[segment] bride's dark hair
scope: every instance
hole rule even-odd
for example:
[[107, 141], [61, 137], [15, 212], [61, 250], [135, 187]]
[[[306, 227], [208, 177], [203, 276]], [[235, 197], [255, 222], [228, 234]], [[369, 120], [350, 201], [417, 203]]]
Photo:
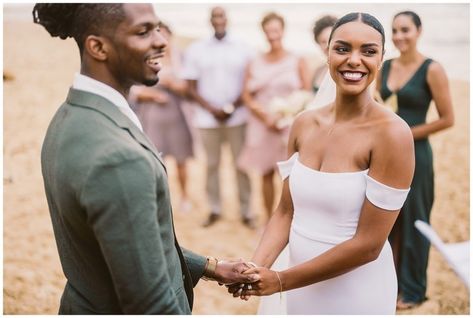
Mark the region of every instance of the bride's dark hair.
[[376, 30], [381, 34], [382, 38], [382, 49], [384, 53], [385, 39], [385, 34], [384, 29], [381, 23], [373, 16], [367, 13], [355, 12], [351, 13], [347, 14], [339, 19], [335, 24], [332, 29], [329, 39], [329, 43], [331, 42], [332, 36], [335, 30], [339, 27], [347, 23], [354, 21], [360, 21], [365, 24], [370, 26]]
[[118, 24], [125, 18], [125, 13], [123, 9], [123, 4], [105, 3], [94, 4], [92, 3], [36, 3], [33, 9], [33, 22], [43, 26], [51, 36], [63, 39], [70, 37], [74, 38], [78, 45], [81, 53], [83, 49], [83, 44], [86, 37], [91, 34], [100, 35], [110, 35]]

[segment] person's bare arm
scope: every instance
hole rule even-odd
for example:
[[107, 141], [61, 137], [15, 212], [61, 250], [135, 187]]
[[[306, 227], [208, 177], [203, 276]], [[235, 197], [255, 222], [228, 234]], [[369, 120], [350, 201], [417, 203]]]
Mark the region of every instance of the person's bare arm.
[[449, 84], [447, 76], [443, 68], [439, 63], [433, 62], [429, 67], [427, 75], [427, 81], [432, 93], [433, 100], [435, 103], [439, 118], [431, 122], [411, 127], [413, 136], [415, 140], [424, 139], [430, 135], [453, 126], [454, 122], [454, 115], [449, 87]]
[[[272, 266], [277, 257], [287, 244], [289, 239], [289, 232], [293, 216], [293, 204], [289, 188], [289, 177], [284, 180], [282, 192], [279, 203], [272, 215], [267, 225], [257, 248], [252, 259], [255, 264], [268, 268]], [[309, 122], [307, 114], [301, 113], [295, 120], [290, 130], [288, 145], [288, 158], [298, 151], [298, 136], [308, 127], [306, 126]]]
[[159, 83], [165, 88], [166, 88], [175, 94], [182, 97], [187, 97], [188, 95], [188, 85], [187, 81], [181, 79], [175, 78], [171, 78], [169, 79], [161, 79]]
[[250, 80], [251, 76], [251, 64], [248, 64], [245, 71], [244, 84], [243, 92], [242, 93], [241, 98], [243, 102], [253, 115], [263, 122], [267, 127], [271, 129], [277, 131], [281, 131], [277, 126], [278, 117], [265, 111], [263, 107], [254, 99], [250, 90], [249, 89], [248, 84]]
[[[386, 211], [376, 206], [365, 198], [356, 232], [352, 238], [337, 245], [320, 255], [308, 261], [283, 271], [279, 272], [283, 290], [289, 290], [309, 285], [338, 276], [377, 259], [385, 243], [400, 210], [392, 211]], [[403, 189], [409, 188], [412, 180], [414, 168], [414, 150], [412, 134], [408, 126], [401, 119], [396, 119], [394, 124], [389, 124], [389, 128], [377, 135], [372, 151], [370, 166], [370, 176], [380, 182], [394, 188]], [[261, 278], [260, 282], [252, 284], [254, 289], [241, 291], [243, 299], [250, 295], [268, 295], [280, 291], [279, 281], [276, 272], [260, 267], [249, 270], [247, 273], [258, 273]]]

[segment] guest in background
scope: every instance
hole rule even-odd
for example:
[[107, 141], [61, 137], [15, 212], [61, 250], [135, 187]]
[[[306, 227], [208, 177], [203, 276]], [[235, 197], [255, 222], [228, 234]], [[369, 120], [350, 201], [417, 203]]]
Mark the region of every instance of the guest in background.
[[[243, 43], [227, 32], [227, 19], [225, 10], [221, 7], [214, 7], [211, 11], [211, 17], [210, 21], [214, 30], [214, 35], [210, 38], [199, 41], [191, 45], [186, 53], [183, 77], [188, 80], [190, 97], [199, 105], [196, 110], [194, 122], [199, 130], [207, 159], [207, 192], [210, 203], [210, 214], [202, 226], [206, 227], [212, 225], [221, 218], [221, 209], [219, 171], [222, 144], [228, 143], [234, 159], [238, 157], [243, 146], [247, 117], [247, 109], [241, 105], [240, 96], [242, 92], [245, 67], [250, 58], [250, 51]], [[249, 204], [250, 194], [250, 183], [247, 174], [240, 169], [236, 170], [238, 186], [240, 209], [243, 224], [251, 228], [255, 227]]]
[[283, 17], [275, 13], [268, 13], [262, 20], [261, 25], [269, 45], [269, 51], [260, 54], [253, 59], [247, 67], [243, 99], [251, 113], [249, 119], [244, 149], [238, 163], [242, 169], [255, 171], [262, 176], [262, 188], [265, 207], [268, 217], [273, 209], [273, 205], [275, 193], [274, 176], [277, 161], [285, 160], [287, 149], [287, 128], [278, 126], [278, 116], [271, 112], [270, 104], [274, 98], [279, 97], [283, 98], [298, 90], [310, 90], [310, 78], [305, 60], [288, 51], [283, 45], [283, 39], [285, 23]]
[[177, 165], [177, 171], [181, 192], [181, 202], [179, 210], [182, 212], [188, 212], [191, 208], [188, 192], [186, 188], [187, 180], [186, 161], [193, 156], [193, 146], [191, 132], [182, 108], [183, 97], [186, 92], [187, 86], [185, 81], [181, 80], [177, 77], [181, 67], [181, 53], [177, 47], [172, 43], [172, 32], [168, 25], [161, 22], [159, 26], [161, 34], [168, 42], [165, 54], [161, 62], [162, 66], [159, 83], [153, 87], [141, 86], [132, 86], [130, 100], [133, 104], [145, 132], [163, 155], [175, 158]]
[[[448, 79], [442, 66], [438, 63], [420, 53], [417, 48], [417, 43], [422, 31], [422, 25], [419, 16], [411, 11], [404, 11], [395, 15], [392, 24], [392, 39], [395, 46], [400, 51], [400, 56], [385, 62], [377, 82], [377, 88], [383, 100], [390, 100], [397, 109], [397, 114], [408, 123], [411, 128], [415, 143], [415, 172], [410, 192], [390, 235], [397, 271], [399, 290], [398, 309], [406, 309], [411, 308], [423, 302], [426, 298], [426, 273], [430, 243], [414, 227], [415, 220], [421, 220], [429, 223], [431, 211], [434, 199], [434, 174], [432, 150], [428, 138], [432, 134], [450, 127], [454, 124], [454, 117]], [[433, 99], [438, 115], [437, 119], [426, 124], [426, 114]]]
[[[314, 39], [323, 53], [326, 59], [328, 55], [328, 41], [333, 25], [336, 23], [337, 19], [336, 17], [330, 15], [326, 15], [316, 20], [313, 29], [313, 33]], [[328, 67], [326, 63], [324, 63], [316, 68], [313, 76], [312, 83], [312, 88], [314, 93], [317, 93], [319, 89], [321, 83], [328, 70]]]

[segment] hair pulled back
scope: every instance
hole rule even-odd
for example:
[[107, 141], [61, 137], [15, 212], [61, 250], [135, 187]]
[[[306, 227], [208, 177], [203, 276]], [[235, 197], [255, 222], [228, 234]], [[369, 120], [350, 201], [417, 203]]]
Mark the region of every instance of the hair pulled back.
[[403, 11], [398, 13], [394, 16], [393, 20], [398, 17], [398, 16], [403, 15], [409, 16], [412, 20], [417, 29], [419, 29], [422, 25], [421, 19], [420, 19], [419, 15], [412, 11]]
[[373, 28], [381, 34], [382, 38], [382, 48], [384, 53], [385, 39], [385, 34], [384, 29], [381, 23], [373, 16], [367, 13], [355, 12], [347, 14], [339, 19], [335, 24], [332, 29], [329, 39], [329, 44], [331, 41], [334, 33], [336, 29], [345, 24], [351, 22], [356, 21], [360, 21], [365, 24]]
[[314, 40], [318, 43], [317, 39], [322, 32], [324, 30], [329, 27], [333, 27], [336, 22], [337, 22], [337, 18], [334, 16], [330, 15], [326, 15], [315, 21], [313, 28], [313, 32]]

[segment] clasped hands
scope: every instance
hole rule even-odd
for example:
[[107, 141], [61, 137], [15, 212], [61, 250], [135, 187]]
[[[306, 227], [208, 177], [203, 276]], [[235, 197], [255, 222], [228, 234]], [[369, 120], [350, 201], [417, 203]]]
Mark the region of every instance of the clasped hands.
[[239, 297], [243, 300], [248, 300], [252, 296], [261, 296], [270, 295], [282, 291], [282, 284], [278, 273], [267, 268], [258, 266], [252, 262], [245, 262], [241, 260], [233, 262], [219, 261], [216, 270], [216, 279], [220, 285], [225, 285], [229, 293], [233, 295], [234, 298]]

